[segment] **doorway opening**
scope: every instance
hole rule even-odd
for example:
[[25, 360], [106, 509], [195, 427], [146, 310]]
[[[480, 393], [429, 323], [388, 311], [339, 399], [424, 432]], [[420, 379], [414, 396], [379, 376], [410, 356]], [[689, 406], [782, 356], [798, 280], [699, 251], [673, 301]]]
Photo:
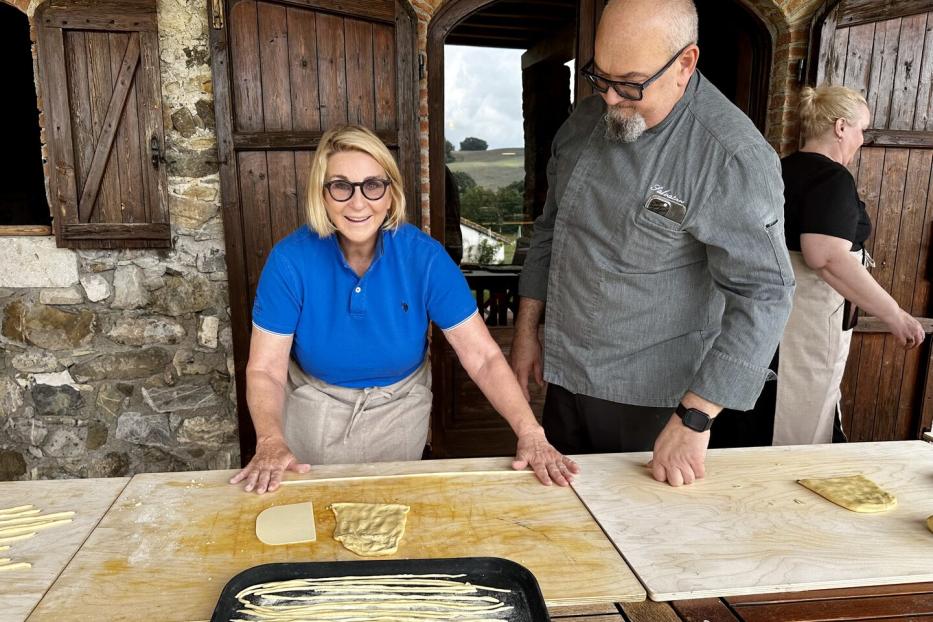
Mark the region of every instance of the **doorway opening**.
[[761, 132], [765, 133], [772, 55], [772, 38], [764, 23], [739, 0], [695, 0], [699, 18], [699, 42], [700, 53], [698, 68], [720, 91], [752, 120]]
[[14, 7], [0, 3], [0, 58], [4, 58], [4, 88], [7, 96], [0, 98], [0, 116], [6, 120], [4, 147], [0, 156], [0, 234], [18, 234], [41, 231], [50, 235], [51, 218], [46, 196], [42, 160], [35, 80], [27, 14]]
[[[530, 237], [533, 221], [542, 211], [547, 185], [545, 168], [554, 134], [570, 112], [572, 92], [571, 69], [575, 55], [577, 4], [574, 0], [543, 0], [530, 2], [528, 1], [465, 2], [441, 17], [452, 23], [428, 55], [441, 55], [429, 74], [433, 116], [437, 109], [443, 116], [443, 175], [439, 176], [444, 186], [444, 215], [443, 238], [450, 254], [469, 270], [499, 265], [520, 266]], [[442, 76], [434, 73], [434, 67], [442, 68]], [[438, 238], [440, 231], [432, 228]]]

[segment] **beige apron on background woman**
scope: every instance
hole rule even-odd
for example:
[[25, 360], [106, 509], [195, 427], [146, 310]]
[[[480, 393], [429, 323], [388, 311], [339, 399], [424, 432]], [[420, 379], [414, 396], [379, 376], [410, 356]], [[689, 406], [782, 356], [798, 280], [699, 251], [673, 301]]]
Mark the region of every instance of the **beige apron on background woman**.
[[[773, 445], [819, 444], [832, 442], [833, 427], [841, 397], [841, 385], [851, 342], [852, 330], [842, 331], [844, 298], [807, 265], [801, 252], [789, 251], [797, 285], [792, 310], [779, 349], [778, 378], [773, 440]], [[863, 261], [863, 250], [852, 253]], [[864, 256], [870, 261], [866, 251]]]
[[335, 464], [421, 460], [427, 438], [432, 401], [430, 364], [427, 359], [417, 370], [397, 383], [383, 387], [359, 389], [335, 386], [306, 374], [294, 360], [290, 360], [284, 414], [284, 436], [288, 446], [300, 463], [321, 464]]

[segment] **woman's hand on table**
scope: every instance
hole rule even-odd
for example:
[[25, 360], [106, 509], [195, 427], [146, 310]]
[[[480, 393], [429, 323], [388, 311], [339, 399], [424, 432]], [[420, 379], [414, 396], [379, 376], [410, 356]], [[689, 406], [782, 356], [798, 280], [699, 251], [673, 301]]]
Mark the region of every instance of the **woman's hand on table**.
[[538, 427], [534, 430], [518, 435], [518, 439], [515, 459], [512, 464], [513, 469], [520, 470], [530, 466], [541, 483], [550, 486], [552, 482], [562, 486], [567, 486], [580, 471], [579, 465], [569, 457], [564, 456], [547, 441], [543, 428]]
[[249, 464], [245, 467], [230, 480], [230, 484], [237, 484], [245, 479], [244, 491], [249, 492], [254, 490], [258, 494], [275, 491], [281, 484], [282, 476], [285, 471], [292, 471], [298, 473], [308, 473], [312, 465], [300, 463], [288, 447], [283, 438], [272, 438], [258, 440], [256, 452]]

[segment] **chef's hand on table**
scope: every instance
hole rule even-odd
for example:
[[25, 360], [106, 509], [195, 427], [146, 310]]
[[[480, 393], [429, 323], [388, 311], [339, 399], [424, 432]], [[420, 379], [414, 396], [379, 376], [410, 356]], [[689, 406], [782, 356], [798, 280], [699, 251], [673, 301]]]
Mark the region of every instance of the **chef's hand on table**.
[[580, 471], [579, 465], [569, 457], [564, 456], [547, 441], [543, 428], [539, 426], [526, 432], [519, 434], [517, 443], [516, 456], [512, 464], [513, 469], [520, 470], [530, 466], [541, 483], [550, 486], [552, 482], [562, 486], [567, 486]]
[[275, 491], [279, 487], [284, 471], [290, 471], [301, 473], [307, 473], [311, 468], [310, 464], [300, 464], [288, 447], [284, 439], [280, 437], [259, 439], [256, 452], [249, 464], [245, 467], [230, 480], [230, 484], [236, 484], [245, 480], [244, 491], [249, 492], [254, 491], [259, 494]]
[[672, 414], [670, 419], [655, 441], [652, 460], [647, 465], [656, 481], [666, 482], [675, 487], [691, 483], [705, 476], [704, 460], [710, 437], [710, 430], [700, 433], [685, 426], [678, 415]]

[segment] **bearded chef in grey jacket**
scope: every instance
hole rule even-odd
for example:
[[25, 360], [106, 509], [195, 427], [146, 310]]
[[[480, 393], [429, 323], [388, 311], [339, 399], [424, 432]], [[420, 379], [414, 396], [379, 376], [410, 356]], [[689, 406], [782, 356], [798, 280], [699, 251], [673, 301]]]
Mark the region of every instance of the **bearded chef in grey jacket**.
[[[520, 304], [510, 362], [526, 394], [529, 377], [549, 383], [543, 421], [547, 436], [562, 453], [653, 451], [652, 476], [676, 486], [702, 478], [710, 426], [722, 408], [749, 410], [772, 373], [768, 368], [790, 311], [794, 280], [783, 236], [783, 190], [779, 158], [750, 120], [697, 71], [697, 14], [692, 0], [614, 0], [607, 5], [597, 31], [594, 59], [581, 69], [598, 94], [582, 100], [555, 136], [548, 168], [549, 193], [524, 264], [519, 286]], [[546, 308], [543, 354], [537, 328]]]

